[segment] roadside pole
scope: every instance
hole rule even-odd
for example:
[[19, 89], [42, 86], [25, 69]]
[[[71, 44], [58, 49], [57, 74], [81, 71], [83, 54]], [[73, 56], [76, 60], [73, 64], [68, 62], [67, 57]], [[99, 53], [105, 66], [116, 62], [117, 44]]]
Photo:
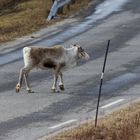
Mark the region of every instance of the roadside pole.
[[[63, 8], [64, 6], [69, 4], [71, 1], [72, 0], [52, 0], [52, 6], [50, 12], [48, 16], [47, 21], [49, 21], [54, 18], [58, 10], [61, 10], [59, 11], [63, 12]], [[69, 6], [69, 8], [70, 8], [70, 7]]]
[[107, 57], [110, 43], [110, 40], [108, 40], [108, 42], [106, 50], [104, 62], [102, 71], [101, 76], [100, 86], [99, 90], [98, 99], [96, 111], [95, 122], [95, 128], [97, 125], [98, 117], [99, 107], [101, 94], [103, 81], [105, 68], [106, 64]]

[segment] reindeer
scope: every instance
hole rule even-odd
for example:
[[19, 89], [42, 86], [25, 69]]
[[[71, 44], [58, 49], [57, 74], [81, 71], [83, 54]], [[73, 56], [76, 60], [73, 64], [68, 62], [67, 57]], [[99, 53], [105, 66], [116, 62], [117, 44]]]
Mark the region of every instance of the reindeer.
[[73, 45], [72, 45], [68, 48], [64, 48], [63, 46], [59, 45], [54, 46], [50, 48], [37, 48], [30, 46], [32, 47], [25, 47], [24, 46], [23, 51], [24, 67], [20, 70], [19, 80], [16, 86], [16, 92], [19, 92], [22, 85], [22, 81], [24, 76], [27, 91], [29, 93], [33, 92], [29, 84], [28, 79], [29, 72], [34, 68], [47, 69], [52, 69], [54, 72], [54, 80], [52, 88], [51, 88], [53, 92], [58, 92], [57, 87], [57, 83], [59, 76], [60, 78], [59, 86], [60, 90], [64, 90], [63, 74], [62, 73], [63, 71], [72, 67], [76, 66], [78, 60], [85, 59], [83, 60], [88, 60], [89, 58], [89, 56], [80, 45], [75, 45], [77, 44]]

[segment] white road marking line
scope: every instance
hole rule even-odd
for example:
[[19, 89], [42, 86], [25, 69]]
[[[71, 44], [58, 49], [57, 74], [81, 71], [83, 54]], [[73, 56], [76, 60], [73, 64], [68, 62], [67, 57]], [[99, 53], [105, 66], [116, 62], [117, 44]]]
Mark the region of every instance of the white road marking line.
[[121, 102], [125, 100], [126, 99], [121, 99], [117, 100], [108, 104], [101, 107], [99, 108], [105, 109], [103, 108], [107, 108], [111, 106]]
[[54, 129], [67, 125], [77, 121], [76, 119], [72, 119], [74, 120], [70, 120], [59, 124], [51, 127], [48, 128], [50, 129]]

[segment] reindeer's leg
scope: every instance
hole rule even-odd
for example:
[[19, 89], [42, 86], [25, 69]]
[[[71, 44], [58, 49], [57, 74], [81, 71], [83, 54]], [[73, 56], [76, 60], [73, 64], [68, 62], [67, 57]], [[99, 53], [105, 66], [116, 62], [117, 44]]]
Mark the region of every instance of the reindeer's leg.
[[63, 76], [62, 72], [59, 73], [60, 79], [59, 86], [60, 90], [64, 90], [64, 87]]
[[[59, 92], [57, 89], [57, 84], [58, 76], [59, 76], [61, 72], [60, 73], [60, 68], [61, 68], [59, 64], [56, 68], [55, 70], [54, 68], [54, 82], [52, 88], [53, 92]], [[63, 78], [61, 81], [63, 82]]]
[[54, 73], [54, 80], [52, 88], [53, 93], [54, 92], [58, 92], [57, 89], [57, 87], [58, 75], [59, 74], [57, 70], [55, 70]]
[[22, 85], [23, 78], [23, 74], [24, 68], [21, 68], [18, 82], [16, 86], [16, 92], [18, 93], [19, 92]]
[[29, 68], [27, 67], [23, 67], [20, 71], [19, 80], [16, 86], [16, 92], [19, 92], [22, 85], [23, 77], [29, 70]]
[[26, 89], [28, 92], [29, 93], [33, 93], [33, 90], [32, 92], [31, 87], [29, 83], [28, 78], [29, 70], [28, 72], [24, 74], [25, 83], [26, 85]]

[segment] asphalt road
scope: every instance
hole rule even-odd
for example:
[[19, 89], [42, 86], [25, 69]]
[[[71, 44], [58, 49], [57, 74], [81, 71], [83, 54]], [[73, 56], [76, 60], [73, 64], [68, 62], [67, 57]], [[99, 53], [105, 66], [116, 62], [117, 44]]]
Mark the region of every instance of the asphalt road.
[[[97, 100], [101, 72], [107, 40], [110, 39], [111, 41], [107, 64], [104, 79], [99, 115], [103, 115], [109, 113], [113, 110], [120, 108], [125, 105], [131, 103], [140, 97], [140, 54], [140, 1], [136, 0], [129, 0], [121, 9], [117, 10], [110, 15], [94, 22], [87, 22], [89, 23], [87, 28], [78, 34], [71, 36], [60, 43], [67, 47], [70, 43], [78, 43], [92, 56], [88, 62], [79, 62], [77, 67], [69, 70], [64, 73], [65, 91], [63, 92], [52, 94], [50, 90], [53, 80], [51, 71], [46, 71], [34, 70], [30, 76], [30, 80], [35, 93], [27, 94], [24, 86], [19, 94], [15, 93], [15, 88], [18, 78], [19, 70], [23, 65], [23, 61], [20, 59], [9, 63], [1, 66], [0, 71], [0, 140], [33, 140], [57, 131], [67, 126], [81, 121], [87, 119], [94, 118]], [[76, 19], [71, 26], [74, 26], [78, 28], [78, 24], [85, 23], [88, 19], [82, 16]], [[47, 39], [37, 43], [40, 45], [45, 45]], [[69, 30], [67, 27], [59, 28], [59, 30]], [[87, 26], [83, 24], [83, 28]], [[93, 19], [93, 16], [89, 17]]]

